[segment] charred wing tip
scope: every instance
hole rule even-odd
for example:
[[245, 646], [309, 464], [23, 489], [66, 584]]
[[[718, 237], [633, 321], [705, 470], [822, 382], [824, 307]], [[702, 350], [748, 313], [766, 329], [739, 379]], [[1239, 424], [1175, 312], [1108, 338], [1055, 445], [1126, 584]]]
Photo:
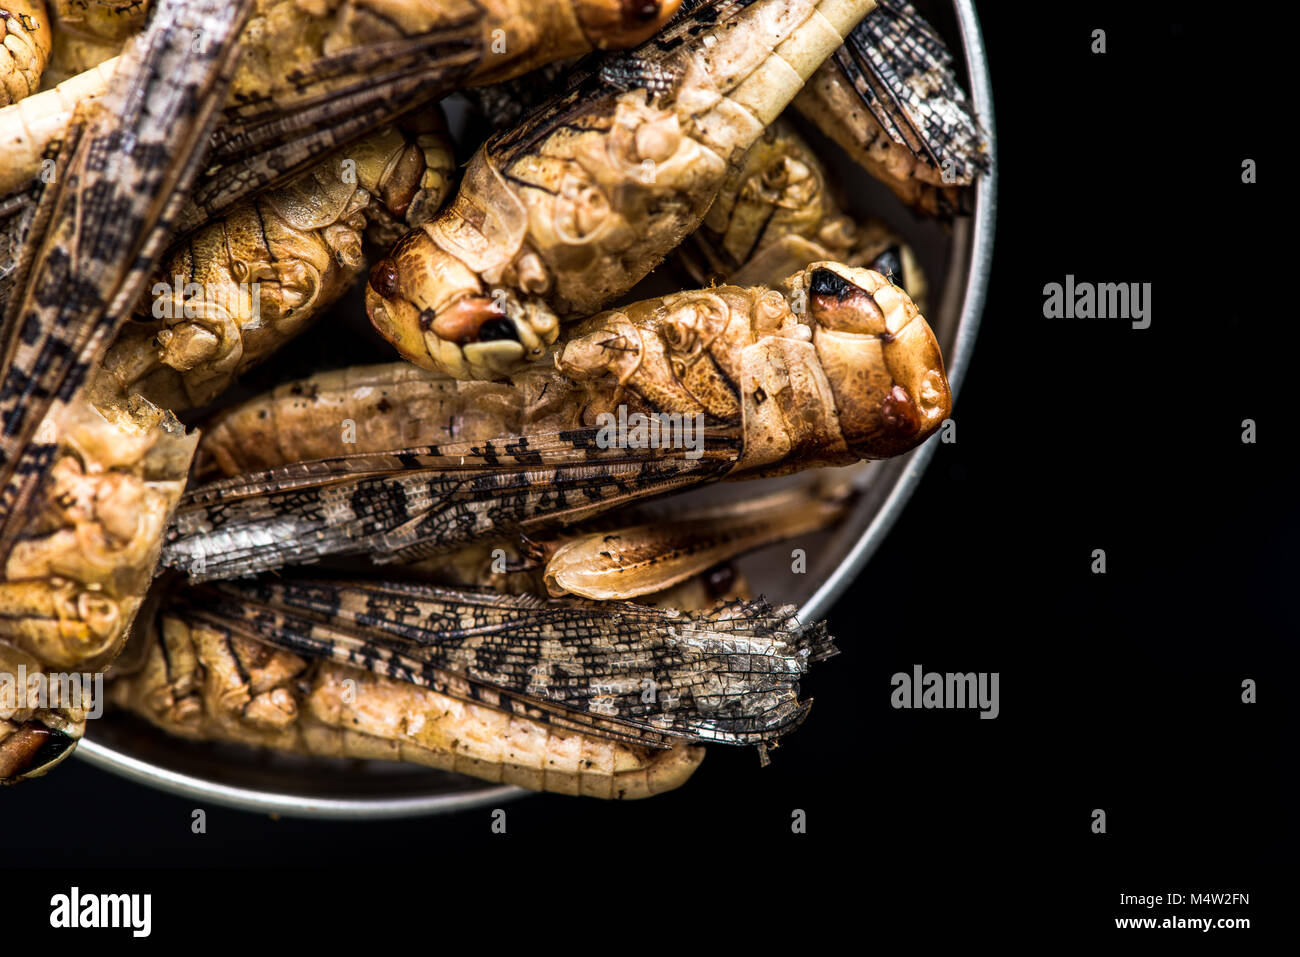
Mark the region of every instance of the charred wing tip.
[[801, 642], [808, 650], [808, 661], [813, 662], [820, 662], [840, 654], [833, 637], [828, 632], [826, 621], [819, 621], [802, 626]]

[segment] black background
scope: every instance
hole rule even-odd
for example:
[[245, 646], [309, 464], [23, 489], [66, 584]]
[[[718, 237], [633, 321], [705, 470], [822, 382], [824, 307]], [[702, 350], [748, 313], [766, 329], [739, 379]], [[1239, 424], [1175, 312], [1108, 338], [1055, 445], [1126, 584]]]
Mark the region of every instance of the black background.
[[[207, 835], [190, 834], [192, 805], [70, 761], [48, 778], [0, 794], [5, 864], [71, 868], [60, 873], [9, 875], [32, 899], [27, 923], [45, 923], [51, 886], [152, 890], [156, 927], [200, 920], [205, 908], [266, 895], [330, 902], [346, 888], [380, 912], [452, 893], [487, 902], [553, 893], [573, 902], [612, 891], [630, 913], [723, 912], [811, 924], [834, 915], [818, 899], [830, 886], [866, 938], [874, 925], [900, 923], [918, 934], [956, 928], [995, 941], [1025, 923], [1063, 937], [1111, 928], [1115, 917], [1150, 913], [1118, 906], [1119, 893], [1248, 891], [1252, 903], [1208, 916], [1248, 915], [1255, 927], [1232, 942], [1263, 934], [1294, 844], [1288, 769], [1294, 758], [1295, 544], [1300, 538], [1293, 453], [1290, 173], [1274, 132], [1290, 111], [1290, 87], [1274, 81], [1282, 62], [1281, 31], [1210, 4], [978, 4], [991, 61], [998, 123], [1000, 204], [993, 276], [978, 344], [956, 411], [958, 443], [942, 446], [892, 535], [829, 618], [843, 654], [809, 676], [813, 715], [763, 769], [752, 753], [715, 748], [688, 786], [650, 801], [623, 805], [537, 795], [508, 805], [508, 834], [490, 834], [490, 811], [392, 823], [348, 824], [275, 819], [209, 807]], [[983, 722], [972, 712], [892, 710], [889, 677], [918, 663], [936, 671], [1000, 671], [1001, 717]], [[1141, 331], [1121, 320], [1044, 320], [1042, 287], [1070, 273], [1085, 281], [1152, 283], [1153, 324]], [[252, 866], [257, 873], [103, 876], [86, 868]], [[1258, 161], [1259, 184], [1241, 183], [1242, 159]], [[1258, 704], [1241, 703], [1242, 679], [1258, 681]], [[1107, 30], [1108, 53], [1090, 53], [1092, 29]], [[1257, 421], [1258, 444], [1241, 443], [1242, 419]], [[1106, 549], [1107, 574], [1091, 573], [1092, 549]], [[790, 833], [794, 808], [807, 812], [807, 834]], [[1106, 810], [1107, 834], [1091, 833], [1093, 808]], [[564, 910], [567, 930], [583, 933], [578, 911]], [[309, 867], [287, 879], [267, 867]]]

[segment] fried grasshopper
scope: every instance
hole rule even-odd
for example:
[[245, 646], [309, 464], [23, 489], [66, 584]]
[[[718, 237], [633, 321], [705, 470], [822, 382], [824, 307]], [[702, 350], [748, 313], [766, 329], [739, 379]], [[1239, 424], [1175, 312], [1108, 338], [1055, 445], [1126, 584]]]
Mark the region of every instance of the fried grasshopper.
[[[237, 32], [251, 4], [177, 0], [161, 9], [146, 38], [134, 48], [110, 93], [96, 102], [65, 140], [58, 174], [43, 194], [36, 215], [36, 242], [29, 243], [18, 271], [18, 290], [6, 304], [0, 338], [4, 353], [4, 378], [0, 383], [0, 413], [5, 426], [0, 443], [0, 553], [6, 553], [22, 523], [21, 506], [30, 499], [53, 452], [51, 444], [32, 443], [37, 427], [53, 402], [70, 402], [110, 343], [127, 313], [139, 296], [153, 264], [165, 246], [182, 193], [192, 184], [203, 156], [198, 148], [215, 118], [214, 104], [228, 80]], [[204, 53], [181, 44], [178, 33], [198, 30], [210, 38]]]
[[[952, 68], [952, 56], [937, 33], [909, 3], [881, 2], [851, 32], [847, 40], [814, 74], [791, 106], [848, 151], [870, 175], [884, 182], [907, 205], [924, 215], [948, 216], [969, 206], [968, 186], [989, 167], [988, 143]], [[529, 110], [543, 105], [546, 91], [582, 72], [584, 64], [555, 63], [523, 78], [465, 92], [495, 131], [518, 124]]]
[[462, 378], [491, 378], [542, 356], [558, 337], [560, 323], [589, 315], [631, 288], [700, 223], [729, 171], [872, 5], [872, 0], [740, 0], [711, 7], [708, 18], [686, 16], [630, 55], [603, 62], [597, 71], [508, 133], [491, 138], [470, 161], [456, 199], [438, 218], [405, 236], [371, 271], [366, 304], [374, 325], [409, 361]]
[[[768, 611], [734, 633], [734, 651], [748, 650], [772, 670], [768, 679], [752, 666], [727, 678], [726, 704], [660, 685], [660, 678], [683, 672], [691, 658], [672, 660], [664, 633], [729, 628], [725, 616], [763, 609], [762, 603], [741, 602], [743, 587], [732, 577], [721, 594], [692, 582], [661, 597], [675, 608], [713, 607], [703, 614], [628, 606], [600, 607], [595, 621], [590, 606], [421, 586], [375, 586], [362, 582], [294, 582], [288, 590], [238, 594], [235, 603], [250, 614], [226, 616], [212, 599], [168, 601], [139, 631], [109, 691], [111, 700], [170, 733], [199, 740], [231, 741], [316, 756], [374, 758], [411, 762], [532, 789], [605, 798], [640, 799], [682, 785], [703, 759], [704, 749], [687, 737], [662, 732], [665, 714], [695, 712], [711, 727], [742, 708], [774, 715], [766, 702], [790, 704], [804, 662], [832, 652], [818, 629], [806, 630]], [[454, 658], [459, 622], [510, 621], [512, 653], [489, 665], [489, 675], [453, 660], [450, 673], [439, 671], [413, 634], [448, 643], [436, 659], [440, 664]], [[638, 653], [622, 662], [593, 655], [550, 659], [533, 639], [585, 630], [613, 641], [609, 611], [619, 612], [623, 637], [633, 636]], [[387, 637], [343, 609], [388, 601], [396, 594], [405, 616], [436, 611], [445, 639], [429, 631], [432, 621]], [[328, 595], [339, 606], [328, 614], [328, 630], [307, 636], [321, 616], [300, 604], [309, 594], [308, 605]], [[724, 658], [692, 671], [691, 688], [727, 675]], [[362, 663], [348, 663], [344, 643], [356, 635], [372, 648]], [[301, 625], [290, 649], [276, 634], [290, 623], [285, 611]], [[623, 688], [635, 690], [641, 714], [627, 712]], [[526, 675], [525, 694], [516, 694], [509, 670]], [[744, 629], [770, 627], [770, 639], [747, 639]], [[413, 656], [409, 671], [394, 660], [394, 646]], [[481, 643], [472, 659], [488, 663]]]
[[772, 284], [815, 261], [830, 260], [874, 269], [905, 289], [923, 314], [926, 308], [927, 283], [912, 249], [878, 219], [856, 223], [847, 215], [835, 194], [829, 175], [808, 144], [787, 120], [780, 119], [765, 132], [724, 184], [703, 223], [674, 253], [674, 259], [695, 282], [728, 281], [738, 285]]
[[[31, 675], [88, 664], [100, 670], [117, 654], [152, 573], [163, 527], [183, 481], [192, 448], [168, 415], [143, 403], [99, 412], [85, 403], [80, 390], [140, 291], [164, 244], [179, 203], [172, 198], [192, 184], [230, 69], [237, 35], [251, 4], [224, 0], [163, 0], [148, 31], [120, 65], [113, 89], [74, 121], [66, 134], [55, 176], [36, 209], [29, 243], [0, 330], [5, 372], [0, 385], [0, 558], [4, 563], [1, 651], [5, 666], [27, 666]], [[79, 702], [50, 709], [25, 697], [0, 715], [0, 782], [42, 772], [67, 753], [85, 721]], [[192, 47], [196, 29], [209, 40], [203, 51]]]
[[186, 236], [166, 254], [144, 305], [143, 321], [129, 325], [108, 353], [96, 382], [96, 401], [111, 403], [136, 391], [158, 405], [177, 411], [210, 402], [237, 376], [297, 335], [343, 294], [364, 269], [363, 234], [381, 243], [401, 225], [421, 222], [434, 214], [450, 190], [455, 163], [441, 114], [436, 107], [425, 118], [438, 121], [419, 136], [393, 126], [375, 132], [321, 163], [297, 180], [239, 203], [216, 221]]
[[939, 35], [910, 4], [896, 0], [880, 0], [876, 10], [862, 20], [843, 47], [821, 66], [794, 102], [794, 106], [874, 177], [886, 184], [903, 202], [921, 214], [946, 217], [965, 210], [969, 201], [965, 190], [979, 173], [989, 170], [988, 144], [952, 68], [952, 55]]
[[232, 90], [232, 102], [213, 146], [213, 161], [222, 168], [197, 189], [182, 223], [186, 228], [213, 217], [254, 190], [283, 181], [286, 171], [299, 170], [318, 157], [371, 130], [459, 88], [507, 79], [559, 58], [638, 44], [668, 22], [677, 10], [678, 0], [353, 0], [327, 5], [303, 4], [299, 0], [261, 0], [246, 33], [245, 51]]
[[[534, 398], [550, 388], [545, 382], [506, 384], [453, 380], [400, 362], [325, 372], [285, 385], [218, 414], [206, 427], [196, 455], [195, 477], [236, 476], [312, 459], [377, 452], [416, 445], [489, 441], [503, 435], [566, 425], [563, 419], [546, 420], [557, 411]], [[457, 581], [509, 593], [546, 588], [554, 595], [571, 594], [600, 600], [637, 598], [676, 585], [727, 560], [771, 542], [822, 529], [844, 515], [850, 489], [829, 476], [817, 483], [773, 492], [722, 507], [672, 508], [670, 515], [622, 510], [615, 518], [524, 540], [484, 540], [419, 564], [428, 571], [444, 569], [448, 562], [466, 571]]]
[[[783, 710], [751, 707], [772, 668], [784, 667], [783, 629], [735, 648], [752, 658], [724, 681], [715, 661], [688, 658], [675, 666], [664, 656], [683, 627], [705, 631], [730, 619], [744, 633], [768, 633], [771, 612], [763, 602], [748, 602], [743, 579], [718, 562], [775, 540], [820, 529], [844, 513], [843, 488], [787, 489], [747, 501], [657, 516], [638, 515], [527, 544], [525, 553], [481, 542], [426, 564], [421, 572], [445, 583], [490, 586], [492, 593], [445, 591], [391, 582], [339, 581], [307, 585], [316, 598], [295, 604], [301, 612], [327, 594], [336, 606], [315, 617], [324, 628], [306, 641], [305, 621], [285, 619], [247, 592], [221, 594], [197, 612], [181, 594], [166, 601], [145, 641], [144, 659], [113, 685], [112, 699], [170, 733], [201, 739], [233, 741], [321, 756], [376, 757], [414, 762], [537, 789], [608, 797], [639, 798], [681, 784], [703, 755], [683, 742], [656, 754], [663, 711], [696, 708], [710, 717], [686, 738], [753, 744], [758, 737], [717, 736], [716, 716], [740, 709], [763, 713], [764, 747], [789, 730]], [[370, 450], [387, 444], [393, 421], [412, 421], [436, 434], [493, 436], [498, 425], [476, 384], [442, 379], [402, 363], [327, 373], [281, 387], [220, 416], [203, 440], [209, 463], [239, 469], [225, 445], [253, 423], [262, 423], [258, 441], [239, 444], [256, 450], [262, 464], [284, 464], [321, 448]], [[544, 681], [532, 692], [560, 711], [516, 709], [512, 698], [477, 694], [476, 679], [499, 689], [506, 678], [482, 673], [430, 682], [417, 635], [427, 633], [429, 644], [455, 643], [457, 623], [472, 617], [481, 635], [483, 614], [500, 621], [514, 671], [536, 678], [559, 666], [580, 696], [559, 696]], [[617, 687], [640, 688], [643, 698], [659, 695], [659, 678], [630, 670], [650, 662], [658, 674], [680, 671], [695, 683], [720, 681], [726, 704], [668, 692], [650, 729], [602, 701], [591, 709], [619, 724], [573, 727], [584, 695], [604, 699]], [[535, 660], [536, 628], [560, 624], [593, 645], [582, 652]], [[646, 594], [663, 612], [616, 604], [604, 607], [506, 596], [538, 591], [548, 585], [554, 595], [569, 591], [611, 600]], [[612, 622], [639, 629], [635, 658], [605, 661], [592, 648], [619, 639]], [[439, 660], [455, 670], [462, 655], [443, 649]], [[830, 652], [810, 639], [809, 660]], [[429, 385], [448, 387], [429, 403]], [[365, 610], [355, 617], [336, 602]], [[403, 597], [389, 608], [390, 592]]]
[[[677, 0], [549, 0], [527, 3], [517, 0], [333, 0], [327, 3], [305, 3], [300, 0], [259, 0], [242, 39], [247, 51], [232, 91], [236, 101], [259, 99], [292, 89], [301, 80], [292, 73], [328, 55], [426, 34], [452, 25], [469, 25], [476, 55], [464, 78], [470, 84], [493, 82], [540, 67], [556, 56], [571, 57], [595, 50], [635, 45], [662, 27], [677, 10]], [[145, 24], [149, 0], [52, 0], [55, 25], [55, 64], [64, 72], [59, 81], [93, 66], [119, 53], [124, 42]]]
[[[0, 676], [14, 676], [22, 664], [27, 675], [103, 672], [119, 652], [152, 578], [167, 523], [183, 489], [197, 436], [188, 436], [172, 415], [139, 400], [114, 410], [111, 420], [85, 400], [66, 405], [42, 427], [57, 435], [57, 456], [23, 531], [5, 561], [0, 588]], [[0, 711], [0, 782], [45, 771], [67, 755], [84, 730], [86, 705], [66, 700], [54, 708], [31, 687], [32, 698], [12, 711]]]
[[[319, 5], [290, 0], [258, 0], [241, 38], [244, 51], [208, 157], [208, 175], [187, 198], [176, 224], [182, 230], [196, 229], [261, 189], [287, 182], [327, 154], [466, 84], [497, 82], [560, 57], [639, 43], [672, 17], [678, 1], [552, 0], [539, 5], [518, 0], [351, 0]], [[74, 105], [101, 95], [118, 61], [113, 58], [70, 78], [23, 112], [0, 110], [0, 153], [6, 160], [0, 182], [4, 194], [22, 190], [42, 169], [44, 153], [65, 128]], [[121, 27], [122, 22], [98, 7], [88, 21]], [[136, 14], [141, 6], [113, 2], [112, 7]], [[75, 21], [82, 0], [70, 0], [70, 15]], [[704, 8], [721, 0], [704, 0]]]
[[580, 521], [617, 505], [723, 478], [754, 477], [901, 454], [926, 439], [950, 412], [951, 399], [935, 337], [906, 294], [876, 272], [820, 262], [790, 277], [782, 292], [761, 288], [718, 287], [652, 299], [599, 315], [575, 327], [549, 377], [537, 377], [506, 402], [528, 403], [528, 416], [552, 430], [504, 435], [492, 441], [442, 445], [322, 460], [211, 483], [191, 491], [179, 510], [163, 561], [199, 580], [230, 577], [338, 554], [366, 554], [379, 561], [411, 560], [455, 548], [470, 540]]
[[5, 0], [0, 5], [0, 107], [14, 103], [37, 92], [51, 52], [52, 34], [44, 0]]

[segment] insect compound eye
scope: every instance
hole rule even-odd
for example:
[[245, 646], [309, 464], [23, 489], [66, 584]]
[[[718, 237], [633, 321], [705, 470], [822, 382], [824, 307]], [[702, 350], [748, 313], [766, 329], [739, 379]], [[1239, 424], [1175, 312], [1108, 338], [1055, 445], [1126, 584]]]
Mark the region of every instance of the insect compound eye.
[[731, 564], [723, 564], [715, 567], [706, 574], [704, 585], [707, 595], [711, 600], [718, 601], [725, 597], [736, 584], [736, 570]]
[[657, 20], [661, 12], [661, 3], [657, 0], [620, 0], [620, 11], [623, 23], [626, 28], [638, 27]]
[[813, 271], [809, 280], [810, 310], [815, 321], [828, 330], [874, 335], [886, 334], [885, 316], [870, 293], [829, 269], [820, 268]]
[[883, 275], [896, 285], [906, 289], [906, 281], [901, 254], [901, 248], [896, 244], [886, 249], [872, 261], [869, 268]]
[[825, 299], [833, 297], [841, 300], [848, 297], [854, 287], [842, 277], [828, 269], [816, 269], [810, 278], [809, 290], [811, 295]]
[[369, 285], [378, 295], [385, 299], [393, 299], [398, 292], [398, 271], [395, 262], [389, 258], [384, 258], [377, 262], [370, 272], [369, 277]]

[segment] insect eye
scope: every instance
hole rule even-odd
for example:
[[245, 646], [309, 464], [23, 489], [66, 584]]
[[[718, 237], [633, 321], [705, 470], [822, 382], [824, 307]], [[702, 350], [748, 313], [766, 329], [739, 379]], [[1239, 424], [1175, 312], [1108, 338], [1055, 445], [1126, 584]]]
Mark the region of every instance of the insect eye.
[[396, 265], [391, 258], [385, 258], [378, 261], [369, 273], [369, 285], [380, 296], [385, 299], [392, 299], [398, 291], [398, 273]]
[[883, 275], [896, 285], [906, 289], [904, 270], [901, 257], [901, 248], [896, 244], [886, 249], [872, 261], [869, 268]]
[[620, 6], [623, 22], [630, 27], [639, 26], [654, 21], [659, 17], [661, 4], [656, 0], [621, 0]]
[[815, 321], [827, 330], [873, 335], [881, 335], [887, 332], [884, 314], [870, 293], [831, 270], [820, 268], [813, 271], [809, 281], [810, 311]]

